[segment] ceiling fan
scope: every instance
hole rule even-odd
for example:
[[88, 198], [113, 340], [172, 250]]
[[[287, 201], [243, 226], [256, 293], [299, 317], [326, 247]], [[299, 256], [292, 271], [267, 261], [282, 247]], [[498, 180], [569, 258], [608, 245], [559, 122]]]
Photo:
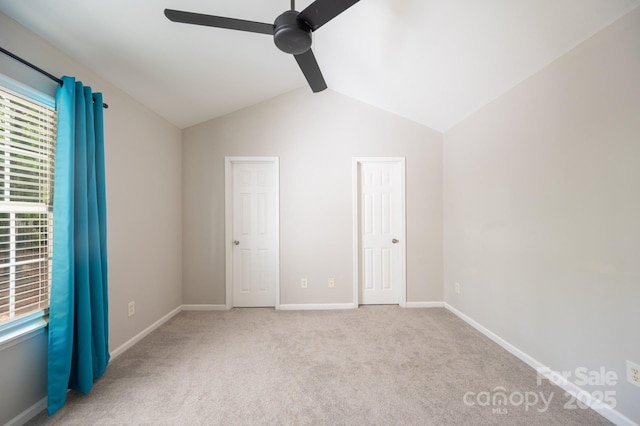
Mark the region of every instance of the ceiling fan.
[[264, 23], [224, 17], [189, 12], [170, 9], [165, 9], [164, 13], [167, 18], [173, 22], [183, 23], [222, 28], [272, 35], [276, 46], [282, 51], [293, 55], [309, 84], [313, 92], [319, 92], [327, 88], [326, 84], [311, 48], [312, 40], [311, 33], [315, 31], [322, 26], [359, 1], [360, 0], [316, 0], [301, 12], [295, 11], [295, 0], [291, 0], [291, 10], [287, 10], [276, 18], [274, 24]]

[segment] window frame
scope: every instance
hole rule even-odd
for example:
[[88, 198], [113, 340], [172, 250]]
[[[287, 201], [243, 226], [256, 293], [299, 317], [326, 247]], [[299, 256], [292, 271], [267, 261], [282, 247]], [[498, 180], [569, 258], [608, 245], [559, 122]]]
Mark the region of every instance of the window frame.
[[[48, 324], [48, 314], [49, 308], [37, 310], [6, 322], [0, 325], [0, 350], [4, 350], [21, 342], [44, 332]], [[37, 90], [0, 73], [0, 86], [5, 90], [30, 100], [41, 105], [56, 110], [55, 97]]]

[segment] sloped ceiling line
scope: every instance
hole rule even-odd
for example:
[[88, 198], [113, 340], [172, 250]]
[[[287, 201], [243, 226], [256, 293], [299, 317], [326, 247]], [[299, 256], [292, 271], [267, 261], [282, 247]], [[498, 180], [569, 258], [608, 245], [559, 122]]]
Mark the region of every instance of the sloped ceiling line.
[[[525, 0], [516, 2], [500, 0], [402, 0], [362, 0], [314, 34], [313, 49], [330, 89], [420, 123], [437, 131], [444, 132], [473, 112], [541, 69], [587, 38], [640, 5], [640, 0]], [[40, 36], [178, 127], [185, 128], [235, 111], [307, 85], [295, 61], [275, 47], [271, 38], [256, 34], [214, 28], [173, 24], [163, 16], [164, 7], [263, 22], [271, 22], [290, 5], [285, 0], [170, 0], [166, 3], [117, 1], [103, 2], [29, 0], [0, 0], [0, 11]], [[299, 0], [295, 7], [301, 11], [310, 4], [311, 0]]]

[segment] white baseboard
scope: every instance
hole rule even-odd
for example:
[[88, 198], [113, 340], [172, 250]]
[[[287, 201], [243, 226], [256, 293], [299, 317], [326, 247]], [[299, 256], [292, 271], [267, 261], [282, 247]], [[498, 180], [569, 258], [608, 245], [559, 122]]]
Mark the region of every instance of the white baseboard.
[[445, 302], [432, 301], [434, 302], [406, 302], [406, 308], [443, 308], [445, 304], [443, 303]]
[[180, 306], [173, 310], [158, 320], [129, 340], [114, 350], [110, 352], [111, 360], [116, 358], [137, 343], [156, 329], [165, 323], [177, 314], [182, 310], [182, 306]]
[[22, 426], [41, 412], [47, 408], [47, 397], [40, 400], [6, 423], [5, 426]]
[[543, 364], [514, 346], [491, 331], [447, 303], [444, 303], [444, 307], [489, 338], [512, 354], [534, 368], [543, 367]]
[[185, 304], [181, 306], [183, 311], [226, 311], [227, 309], [225, 305], [205, 304]]
[[476, 329], [509, 352], [539, 372], [553, 383], [556, 384], [576, 398], [581, 397], [579, 398], [606, 419], [619, 426], [639, 426], [634, 421], [605, 403], [592, 398], [590, 393], [556, 373], [551, 369], [524, 352], [452, 306], [445, 302], [444, 307], [451, 312]]
[[358, 307], [352, 303], [335, 303], [333, 304], [280, 304], [279, 307], [280, 310], [337, 310], [354, 309]]

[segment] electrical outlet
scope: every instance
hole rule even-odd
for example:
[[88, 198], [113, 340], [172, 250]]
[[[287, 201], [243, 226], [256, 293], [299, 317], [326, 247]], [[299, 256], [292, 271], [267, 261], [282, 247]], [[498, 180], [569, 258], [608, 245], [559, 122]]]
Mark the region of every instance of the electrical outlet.
[[335, 284], [334, 278], [329, 278], [328, 281], [328, 287], [330, 288], [334, 288]]
[[460, 294], [460, 284], [457, 282], [455, 282], [454, 287], [456, 293], [459, 294]]
[[640, 387], [640, 365], [634, 363], [628, 360], [626, 361], [627, 371], [627, 378], [628, 382], [629, 382], [639, 387]]
[[134, 315], [135, 313], [135, 303], [136, 302], [132, 301], [128, 303], [128, 316], [130, 317]]
[[308, 282], [306, 278], [302, 278], [301, 281], [301, 288], [307, 288], [308, 284]]

